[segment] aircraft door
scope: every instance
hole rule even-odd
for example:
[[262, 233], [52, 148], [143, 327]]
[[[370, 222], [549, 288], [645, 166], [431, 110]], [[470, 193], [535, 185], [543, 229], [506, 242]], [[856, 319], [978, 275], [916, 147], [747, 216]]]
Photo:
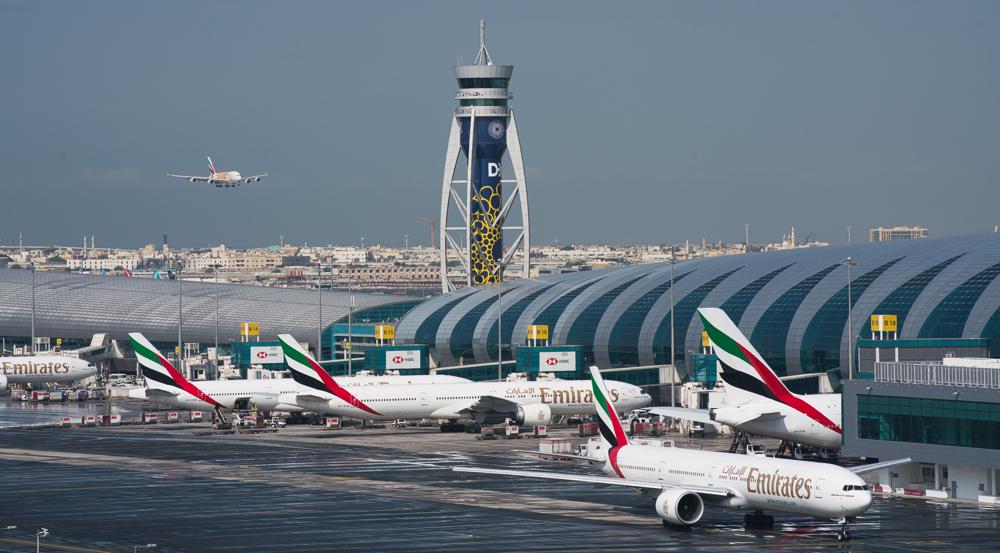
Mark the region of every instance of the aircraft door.
[[658, 473], [658, 481], [666, 481], [669, 467], [666, 460], [660, 462]]
[[813, 497], [818, 499], [824, 497], [825, 479], [818, 479], [814, 485], [813, 493]]
[[428, 394], [425, 392], [420, 394], [420, 398], [421, 406], [423, 407], [427, 407], [428, 405]]

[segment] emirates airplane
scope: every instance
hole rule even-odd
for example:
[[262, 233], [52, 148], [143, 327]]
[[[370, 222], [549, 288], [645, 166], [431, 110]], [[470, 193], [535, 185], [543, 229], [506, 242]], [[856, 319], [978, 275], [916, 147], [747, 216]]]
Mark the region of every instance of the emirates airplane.
[[62, 356], [53, 356], [26, 356], [0, 357], [0, 391], [5, 390], [9, 383], [32, 384], [73, 382], [95, 375], [97, 371], [96, 367], [81, 359]]
[[785, 512], [836, 520], [840, 523], [839, 541], [850, 540], [848, 524], [869, 508], [872, 498], [870, 488], [858, 475], [910, 462], [908, 458], [846, 469], [832, 464], [767, 457], [759, 454], [747, 455], [659, 446], [630, 444], [618, 415], [608, 399], [610, 395], [598, 369], [591, 367], [592, 396], [601, 432], [603, 470], [608, 476], [466, 467], [453, 467], [453, 471], [512, 477], [537, 478], [612, 485], [634, 488], [655, 496], [654, 509], [665, 525], [690, 526], [701, 520], [706, 505], [755, 511], [745, 517], [745, 525], [773, 525], [773, 517], [763, 515], [764, 510]]
[[651, 413], [709, 424], [724, 424], [746, 433], [777, 438], [788, 442], [838, 450], [842, 444], [841, 394], [798, 395], [790, 391], [731, 319], [719, 308], [698, 308], [699, 313], [718, 361], [718, 374], [724, 383], [725, 405], [710, 410], [668, 407], [657, 407], [650, 409]]
[[211, 158], [207, 157], [210, 175], [206, 177], [200, 176], [195, 176], [168, 174], [167, 176], [186, 179], [191, 183], [200, 182], [206, 182], [210, 184], [214, 184], [217, 188], [222, 188], [237, 187], [243, 183], [259, 182], [268, 175], [267, 173], [245, 177], [241, 175], [238, 171], [229, 171], [221, 172], [216, 170]]
[[[476, 382], [454, 384], [419, 385], [345, 389], [313, 360], [305, 350], [288, 334], [278, 336], [294, 379], [310, 390], [303, 394], [281, 396], [280, 403], [295, 404], [306, 410], [365, 420], [421, 419], [472, 419], [484, 424], [498, 423], [510, 418], [524, 425], [548, 425], [555, 415], [594, 414], [590, 384], [587, 380], [563, 381]], [[608, 396], [616, 409], [626, 412], [648, 405], [652, 398], [635, 385], [611, 381]]]
[[[263, 410], [299, 411], [303, 410], [299, 405], [282, 403], [279, 398], [310, 392], [292, 379], [242, 380], [223, 380], [192, 383], [167, 361], [141, 333], [130, 333], [129, 336], [148, 387], [129, 390], [129, 398], [142, 399], [184, 409], [199, 409], [203, 410], [248, 408], [252, 404]], [[384, 385], [448, 384], [470, 381], [459, 377], [431, 375], [416, 375], [412, 376], [393, 376], [337, 378], [348, 388]]]

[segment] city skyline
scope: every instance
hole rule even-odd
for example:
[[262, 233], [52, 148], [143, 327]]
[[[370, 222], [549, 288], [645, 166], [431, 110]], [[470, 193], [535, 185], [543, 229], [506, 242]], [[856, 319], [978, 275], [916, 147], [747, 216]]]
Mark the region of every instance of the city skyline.
[[[117, 247], [138, 247], [168, 233], [174, 246], [190, 247], [224, 243], [239, 247], [287, 242], [318, 244], [401, 243], [406, 233], [414, 245], [428, 242], [428, 226], [417, 217], [437, 216], [441, 163], [456, 89], [451, 65], [475, 56], [479, 17], [488, 18], [490, 51], [497, 62], [515, 64], [514, 97], [531, 193], [534, 244], [661, 244], [702, 238], [739, 243], [749, 222], [752, 243], [778, 241], [792, 227], [829, 243], [845, 243], [849, 224], [859, 242], [873, 225], [929, 226], [934, 236], [989, 232], [998, 221], [992, 213], [997, 168], [993, 132], [1000, 120], [995, 101], [1000, 72], [990, 61], [999, 48], [993, 32], [1000, 8], [990, 3], [850, 3], [810, 5], [776, 2], [720, 7], [714, 4], [639, 4], [623, 9], [576, 3], [571, 11], [556, 5], [429, 4], [355, 5], [298, 4], [297, 8], [251, 3], [236, 11], [227, 4], [130, 5], [10, 2], [0, 7], [0, 50], [9, 73], [9, 99], [1, 113], [9, 132], [0, 137], [1, 186], [11, 206], [0, 221], [0, 244], [15, 244], [20, 232], [31, 245], [78, 243], [85, 233]], [[199, 174], [210, 154], [221, 170], [271, 174], [267, 181], [233, 190], [216, 190], [166, 178], [168, 172]], [[58, 40], [38, 42], [28, 35], [42, 24]], [[221, 21], [232, 28], [235, 41], [212, 34]]]

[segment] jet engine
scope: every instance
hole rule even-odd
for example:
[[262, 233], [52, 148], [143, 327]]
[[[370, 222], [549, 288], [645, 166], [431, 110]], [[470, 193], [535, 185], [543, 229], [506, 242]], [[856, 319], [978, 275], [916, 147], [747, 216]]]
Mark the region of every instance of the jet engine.
[[272, 411], [280, 404], [280, 396], [277, 394], [255, 394], [251, 399], [252, 404], [256, 405], [258, 409], [265, 411]]
[[692, 525], [698, 522], [704, 513], [704, 502], [698, 494], [690, 491], [679, 489], [665, 489], [657, 498], [655, 502], [655, 509], [658, 515], [665, 521], [672, 524], [686, 526]]
[[193, 183], [197, 182], [195, 178], [191, 178], [190, 177], [189, 182]]
[[550, 406], [546, 404], [529, 404], [527, 405], [521, 405], [517, 406], [516, 421], [518, 425], [527, 425], [531, 426], [538, 425], [549, 425], [552, 419], [552, 414]]
[[261, 177], [255, 177], [255, 182], [259, 182], [261, 181]]
[[0, 374], [0, 391], [2, 391], [6, 390], [8, 384], [8, 380], [6, 376], [2, 374]]

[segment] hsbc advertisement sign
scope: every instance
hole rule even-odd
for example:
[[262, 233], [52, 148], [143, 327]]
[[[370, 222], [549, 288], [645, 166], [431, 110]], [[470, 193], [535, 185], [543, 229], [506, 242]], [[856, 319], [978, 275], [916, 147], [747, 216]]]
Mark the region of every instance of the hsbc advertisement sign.
[[280, 346], [252, 346], [250, 349], [250, 359], [251, 364], [280, 364], [284, 363], [284, 356]]
[[385, 366], [387, 370], [404, 369], [417, 369], [421, 368], [421, 359], [420, 350], [393, 350], [385, 352]]
[[569, 371], [576, 371], [577, 367], [576, 351], [566, 351], [564, 352], [556, 351], [554, 352], [539, 352], [539, 371], [544, 372]]

